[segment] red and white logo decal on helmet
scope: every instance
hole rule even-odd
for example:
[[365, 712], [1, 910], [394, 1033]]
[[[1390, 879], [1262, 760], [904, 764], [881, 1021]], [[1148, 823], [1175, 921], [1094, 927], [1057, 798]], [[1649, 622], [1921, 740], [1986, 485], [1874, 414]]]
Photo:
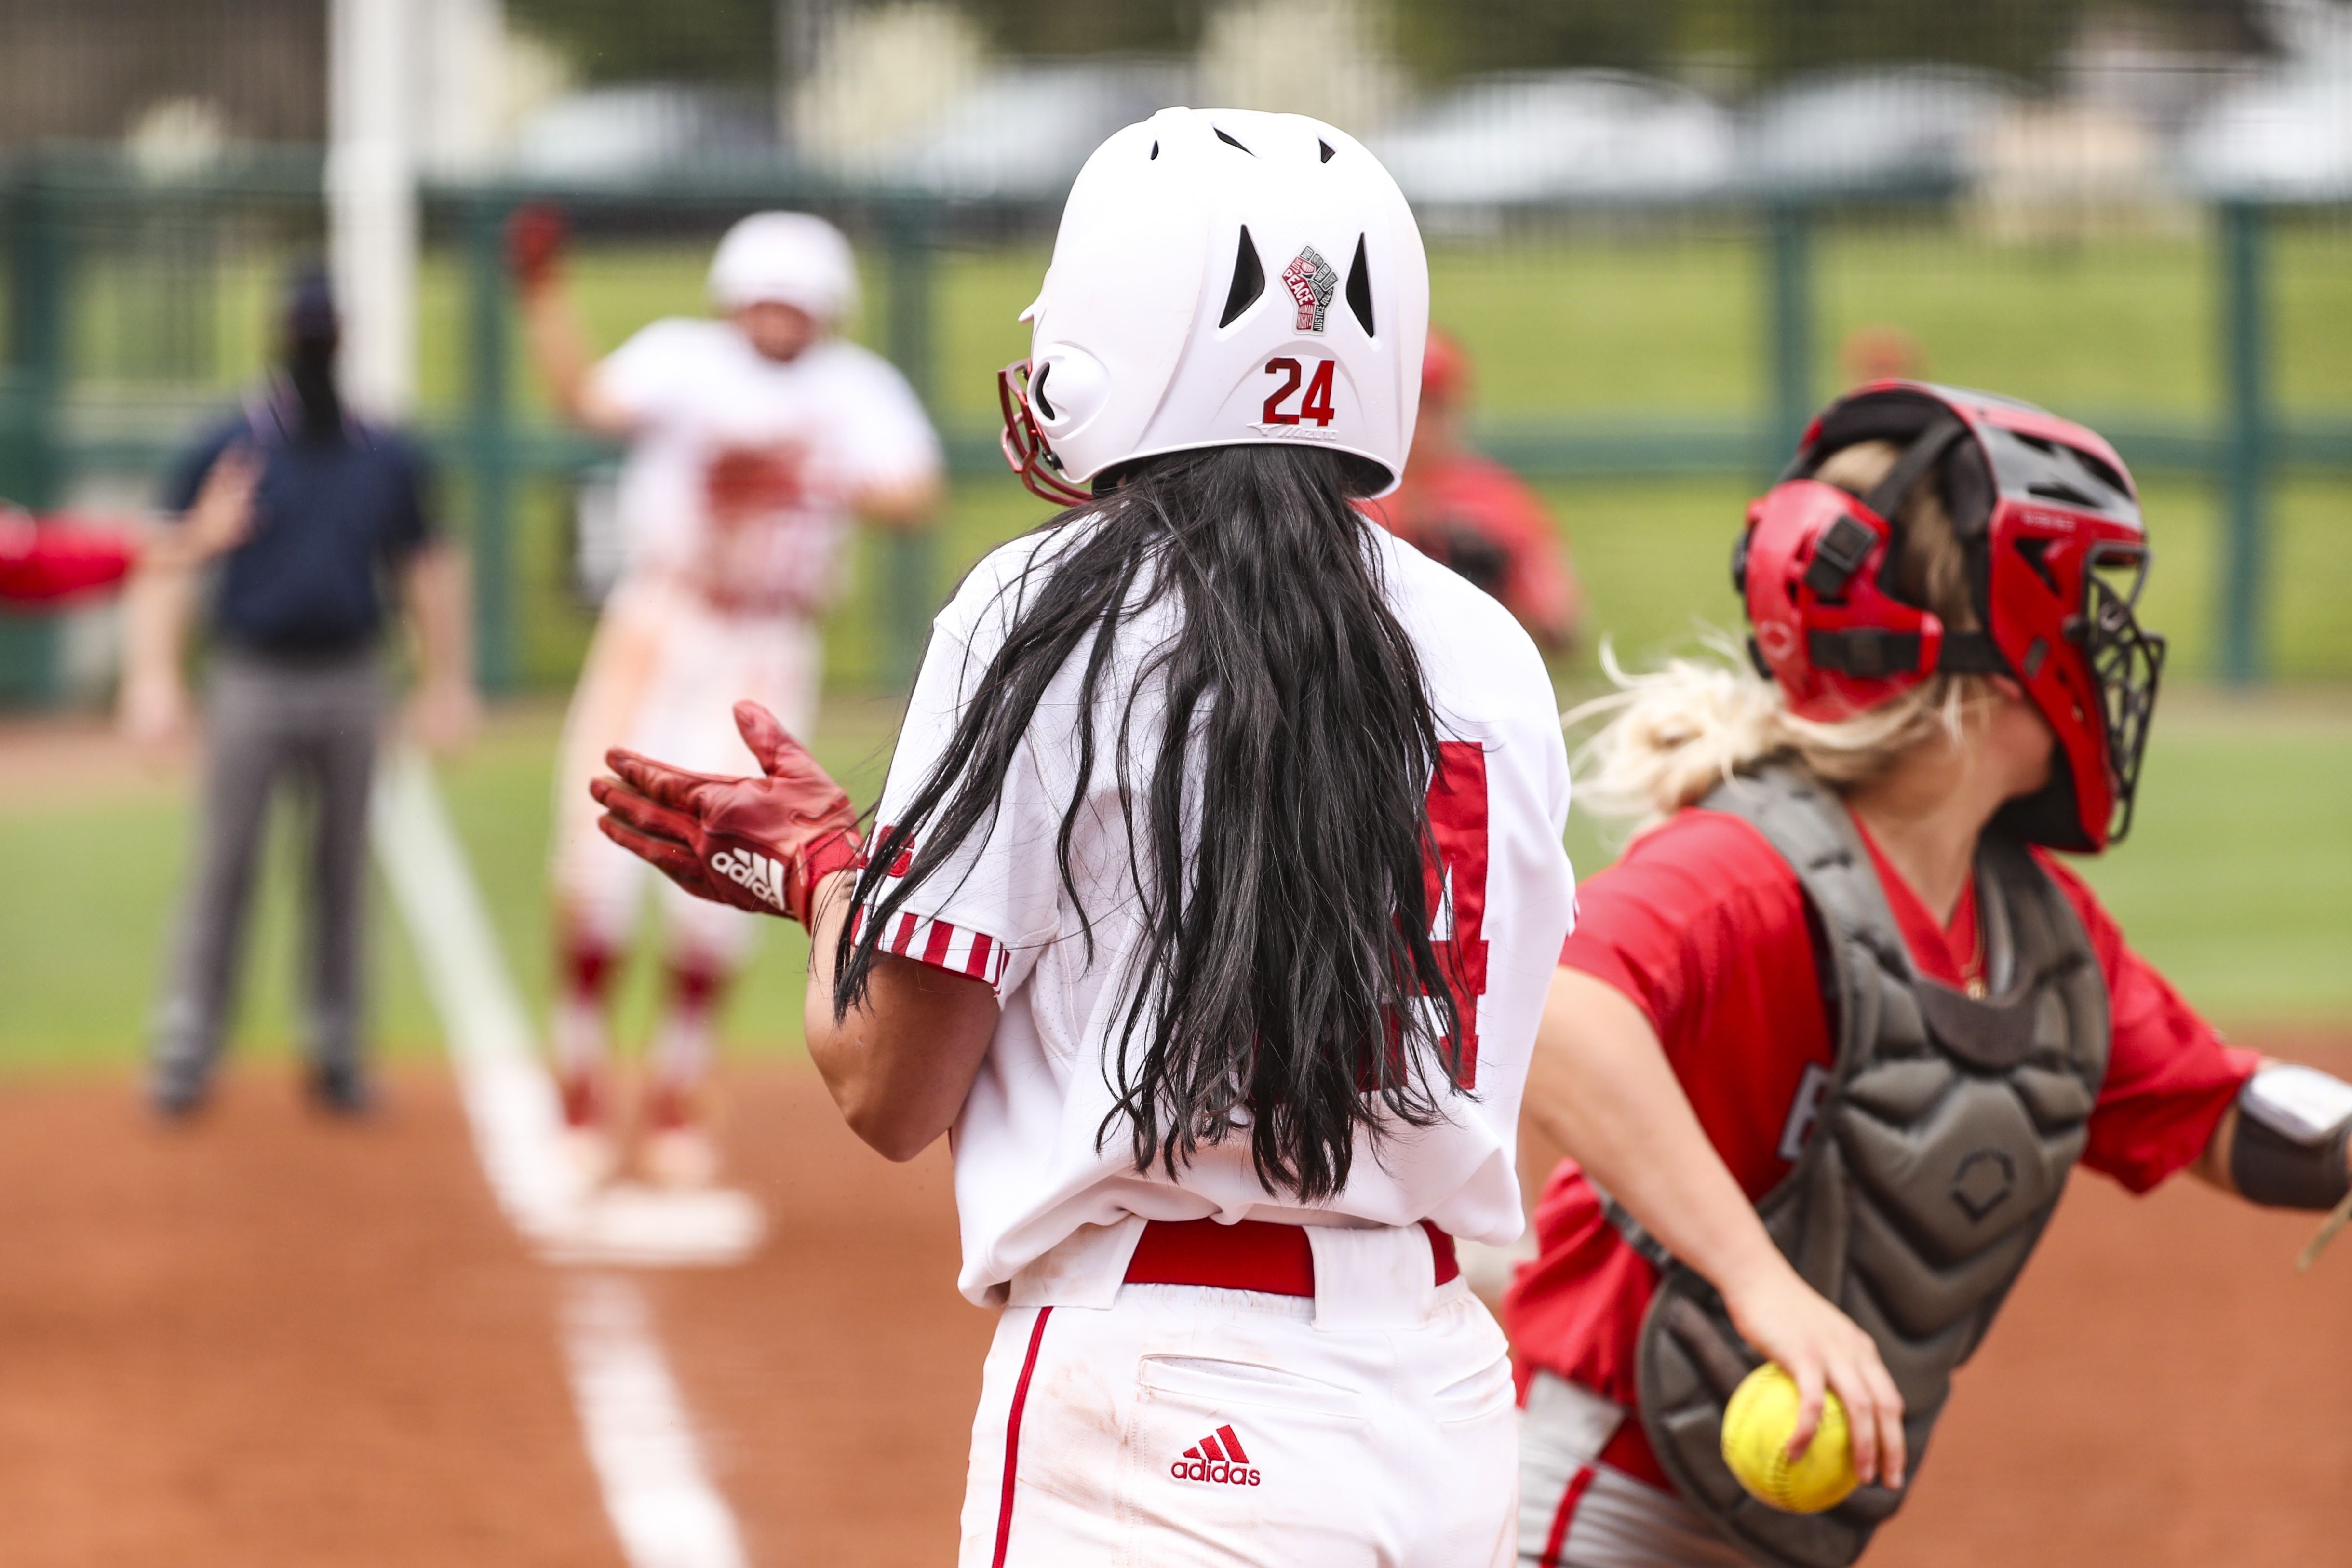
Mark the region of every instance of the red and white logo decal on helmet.
[[1283, 279], [1297, 305], [1296, 329], [1302, 332], [1324, 333], [1326, 327], [1328, 308], [1336, 294], [1340, 280], [1338, 272], [1310, 244], [1303, 248], [1282, 273]]

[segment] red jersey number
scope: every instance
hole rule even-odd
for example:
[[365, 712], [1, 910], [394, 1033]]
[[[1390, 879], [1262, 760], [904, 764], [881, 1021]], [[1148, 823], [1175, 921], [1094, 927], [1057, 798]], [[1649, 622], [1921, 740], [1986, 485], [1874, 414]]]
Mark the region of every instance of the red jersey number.
[[[1334, 361], [1320, 360], [1309, 379], [1300, 360], [1284, 356], [1270, 359], [1264, 367], [1265, 374], [1285, 376], [1283, 383], [1265, 398], [1262, 409], [1263, 424], [1297, 424], [1308, 420], [1319, 427], [1328, 427], [1336, 413], [1333, 398]], [[1297, 412], [1286, 411], [1282, 406], [1305, 381], [1306, 392]]]
[[1433, 916], [1433, 943], [1442, 970], [1450, 977], [1460, 1030], [1458, 1044], [1463, 1088], [1475, 1088], [1478, 998], [1486, 991], [1488, 945], [1483, 935], [1489, 851], [1489, 820], [1486, 770], [1483, 747], [1476, 742], [1444, 742], [1426, 802], [1436, 854], [1424, 867], [1425, 901]]

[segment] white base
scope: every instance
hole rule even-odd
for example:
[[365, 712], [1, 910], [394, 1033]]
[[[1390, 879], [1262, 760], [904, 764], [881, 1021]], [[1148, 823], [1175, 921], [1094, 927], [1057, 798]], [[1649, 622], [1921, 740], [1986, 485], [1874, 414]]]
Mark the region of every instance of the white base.
[[545, 1216], [532, 1229], [530, 1239], [542, 1260], [558, 1264], [637, 1267], [719, 1267], [740, 1263], [753, 1252], [766, 1233], [763, 1208], [748, 1194], [733, 1188], [665, 1189], [630, 1182], [607, 1186]]

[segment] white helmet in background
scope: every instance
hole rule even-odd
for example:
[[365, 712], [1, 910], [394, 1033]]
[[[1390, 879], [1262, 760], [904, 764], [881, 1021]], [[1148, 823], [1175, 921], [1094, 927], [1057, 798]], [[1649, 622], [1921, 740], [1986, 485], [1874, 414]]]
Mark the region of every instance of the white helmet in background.
[[1007, 457], [1034, 492], [1066, 504], [1086, 499], [1085, 483], [1111, 466], [1139, 456], [1224, 444], [1307, 443], [1362, 456], [1383, 471], [1382, 495], [1399, 481], [1416, 418], [1428, 306], [1427, 262], [1414, 219], [1394, 180], [1354, 138], [1303, 115], [1174, 108], [1116, 133], [1090, 156], [1069, 194], [1043, 292], [1023, 317], [1034, 324], [1031, 357], [1001, 377]]
[[709, 295], [716, 307], [730, 312], [762, 302], [783, 303], [797, 308], [825, 325], [836, 324], [854, 307], [858, 292], [854, 256], [847, 240], [835, 225], [812, 214], [764, 211], [741, 219], [724, 235], [712, 259], [708, 283]]

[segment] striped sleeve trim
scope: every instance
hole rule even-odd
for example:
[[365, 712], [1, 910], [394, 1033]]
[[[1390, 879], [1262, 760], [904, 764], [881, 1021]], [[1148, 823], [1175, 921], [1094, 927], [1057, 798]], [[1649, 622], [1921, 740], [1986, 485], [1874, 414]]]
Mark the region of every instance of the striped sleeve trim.
[[[908, 911], [893, 915], [889, 932], [879, 945], [882, 951], [918, 961], [967, 977], [984, 980], [993, 988], [1000, 988], [1008, 960], [1006, 946], [989, 935]], [[865, 911], [856, 915], [861, 934]]]

